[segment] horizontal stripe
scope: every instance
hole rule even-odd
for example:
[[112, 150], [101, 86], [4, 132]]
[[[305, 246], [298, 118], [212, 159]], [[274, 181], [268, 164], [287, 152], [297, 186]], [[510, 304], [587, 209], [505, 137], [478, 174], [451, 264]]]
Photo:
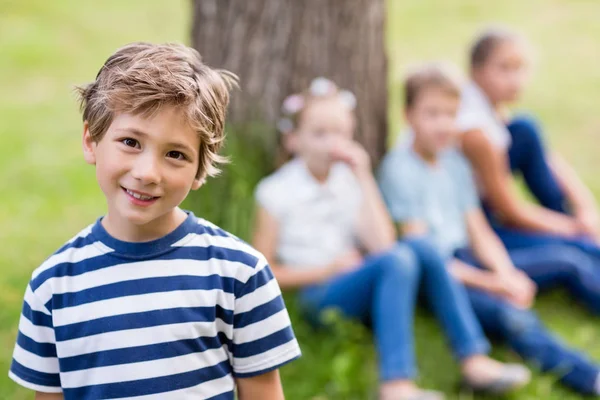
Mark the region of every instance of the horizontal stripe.
[[177, 247], [204, 247], [208, 245], [243, 251], [259, 259], [264, 259], [263, 255], [251, 246], [237, 238], [233, 238], [230, 236], [218, 236], [208, 233], [191, 233], [171, 246]]
[[104, 367], [114, 365], [135, 363], [166, 358], [172, 358], [194, 353], [201, 357], [201, 353], [211, 349], [216, 349], [229, 344], [229, 340], [225, 334], [221, 333], [217, 336], [213, 337], [202, 337], [142, 346], [136, 346], [124, 348], [120, 348], [99, 352], [70, 357], [61, 358], [61, 371], [64, 372], [83, 370], [91, 366], [98, 367]]
[[18, 384], [24, 387], [35, 391], [47, 393], [61, 393], [63, 389], [59, 386], [49, 386], [37, 384], [31, 382], [23, 379], [17, 375], [11, 370], [9, 370], [8, 377]]
[[273, 300], [275, 298], [280, 297], [281, 293], [277, 281], [273, 278], [261, 286], [255, 288], [255, 290], [242, 297], [238, 297], [235, 309], [236, 316], [250, 311], [263, 304]]
[[277, 313], [282, 310], [285, 310], [285, 306], [281, 296], [275, 296], [272, 300], [258, 306], [247, 312], [234, 315], [234, 328], [241, 328], [261, 321]]
[[[151, 261], [170, 261], [176, 259], [187, 259], [201, 261], [218, 260], [230, 263], [240, 263], [252, 269], [257, 265], [257, 258], [243, 251], [211, 246], [206, 247], [182, 247], [170, 252], [157, 256]], [[70, 261], [59, 263], [43, 271], [35, 278], [31, 282], [32, 289], [35, 291], [48, 279], [67, 276], [76, 276], [114, 266], [116, 264], [115, 256], [108, 254], [86, 259], [84, 262], [74, 263]]]
[[233, 326], [228, 324], [218, 318], [214, 321], [204, 322], [191, 322], [176, 324], [169, 324], [131, 330], [126, 330], [102, 333], [87, 337], [82, 337], [61, 342], [57, 349], [58, 355], [61, 359], [64, 358], [105, 351], [116, 349], [124, 349], [130, 347], [158, 344], [171, 341], [175, 338], [181, 340], [191, 339], [202, 336], [217, 336], [221, 331], [226, 337], [229, 342], [233, 335]]
[[215, 236], [220, 236], [227, 237], [232, 239], [239, 240], [238, 238], [226, 231], [209, 221], [205, 219], [197, 217], [197, 222], [199, 226], [199, 229], [197, 233], [201, 234], [204, 233], [208, 233]]
[[294, 339], [280, 346], [271, 349], [261, 354], [244, 358], [233, 358], [233, 364], [236, 377], [237, 376], [248, 375], [256, 373], [258, 371], [263, 371], [277, 367], [301, 355], [300, 349], [296, 340]]
[[[103, 255], [112, 251], [112, 250], [100, 242], [94, 242], [81, 247], [70, 247], [61, 252], [55, 254], [50, 257], [37, 268], [32, 274], [32, 282], [37, 281], [42, 275], [47, 274], [58, 265], [61, 265], [67, 263], [76, 263]], [[36, 287], [34, 284], [34, 290]]]
[[[218, 275], [204, 276], [200, 276], [179, 275], [168, 277], [155, 277], [122, 282], [99, 286], [73, 293], [66, 293], [54, 295], [49, 306], [53, 309], [56, 316], [56, 310], [68, 307], [73, 307], [94, 302], [129, 296], [165, 292], [196, 290], [212, 290], [219, 289], [232, 294], [234, 289], [234, 280], [230, 278], [224, 278]], [[187, 296], [182, 293], [181, 296]]]
[[148, 311], [101, 318], [91, 321], [86, 321], [63, 326], [55, 327], [55, 331], [57, 342], [108, 332], [144, 328], [152, 326], [156, 326], [172, 324], [179, 324], [185, 322], [213, 322], [217, 317], [227, 323], [233, 323], [233, 313], [218, 306], [165, 309], [161, 309], [153, 311]]
[[84, 370], [79, 371], [61, 372], [61, 382], [63, 388], [74, 388], [78, 387], [108, 384], [118, 382], [129, 382], [148, 379], [189, 372], [203, 368], [218, 365], [224, 361], [228, 361], [228, 353], [221, 348], [207, 350], [199, 354], [195, 353], [187, 354], [182, 356], [132, 363], [99, 367], [95, 366]]
[[38, 325], [34, 325], [31, 320], [24, 316], [21, 316], [19, 323], [19, 332], [20, 332], [31, 339], [39, 343], [54, 343], [55, 341], [54, 330], [50, 327], [42, 326]]
[[234, 341], [236, 346], [245, 343], [254, 341], [291, 326], [291, 323], [286, 309], [282, 308], [281, 310], [258, 322], [239, 329], [234, 329]]
[[91, 224], [76, 235], [67, 241], [62, 247], [57, 250], [54, 254], [57, 254], [62, 252], [68, 248], [79, 248], [85, 245], [92, 243], [93, 239], [91, 241], [87, 236], [92, 232], [92, 228], [95, 224]]
[[139, 279], [150, 278], [169, 277], [181, 275], [196, 276], [204, 276], [217, 275], [227, 278], [234, 278], [242, 284], [246, 282], [254, 270], [243, 264], [235, 262], [209, 261], [202, 261], [186, 259], [175, 259], [169, 260], [167, 265], [161, 260], [138, 261], [127, 263], [117, 263], [113, 266], [79, 275], [50, 278], [42, 286], [51, 285], [52, 289], [47, 297], [43, 297], [39, 292], [35, 293], [44, 305], [51, 300], [53, 295], [78, 292], [99, 286], [126, 281], [134, 281]]
[[166, 376], [133, 381], [81, 387], [64, 389], [65, 397], [74, 399], [113, 398], [123, 398], [161, 393], [196, 386], [203, 382], [207, 382], [221, 378], [231, 371], [227, 360], [217, 365], [183, 373], [175, 374]]
[[247, 342], [241, 344], [235, 343], [234, 350], [234, 357], [237, 359], [250, 357], [265, 353], [272, 349], [294, 340], [296, 339], [290, 326], [285, 327], [285, 328], [256, 340]]
[[17, 337], [17, 344], [22, 348], [38, 356], [43, 357], [57, 357], [56, 350], [54, 343], [50, 343], [38, 342], [27, 336], [19, 330]]
[[[212, 290], [198, 290], [176, 291], [143, 294], [116, 298], [84, 304], [77, 306], [55, 310], [53, 315], [55, 328], [72, 324], [129, 314], [161, 310], [168, 314], [170, 309], [185, 308], [214, 308], [215, 306], [233, 308], [235, 303], [234, 295], [218, 289]], [[175, 322], [186, 322], [184, 320]]]
[[50, 374], [58, 374], [59, 370], [58, 359], [55, 357], [41, 357], [23, 348], [18, 344], [16, 344], [13, 353], [13, 359], [21, 365], [41, 373]]
[[235, 291], [236, 297], [241, 298], [253, 292], [257, 289], [262, 287], [266, 284], [272, 280], [274, 280], [274, 276], [268, 266], [266, 266], [256, 271], [256, 273], [249, 277], [245, 283], [242, 283], [238, 281], [235, 282], [236, 286]]
[[21, 364], [13, 358], [10, 370], [17, 376], [22, 379], [35, 385], [54, 387], [61, 387], [61, 381], [58, 373], [46, 373], [35, 370], [27, 367]]
[[42, 303], [40, 299], [37, 294], [32, 291], [31, 285], [28, 285], [25, 292], [24, 297], [24, 301], [30, 306], [31, 310], [40, 312], [45, 314], [49, 316], [51, 315], [50, 311], [45, 307], [43, 301]]
[[53, 323], [52, 316], [46, 314], [41, 312], [32, 310], [28, 303], [24, 301], [23, 306], [22, 315], [30, 321], [34, 325], [50, 328], [52, 328]]
[[[211, 400], [234, 400], [234, 390], [235, 384], [232, 375], [228, 375], [223, 377], [206, 382], [204, 382], [199, 385], [187, 388], [160, 394], [159, 397], [160, 400], [183, 400], [181, 399], [198, 400], [202, 399]], [[156, 400], [158, 396], [152, 395], [148, 395], [146, 396], [139, 396], [134, 399], [136, 400]]]

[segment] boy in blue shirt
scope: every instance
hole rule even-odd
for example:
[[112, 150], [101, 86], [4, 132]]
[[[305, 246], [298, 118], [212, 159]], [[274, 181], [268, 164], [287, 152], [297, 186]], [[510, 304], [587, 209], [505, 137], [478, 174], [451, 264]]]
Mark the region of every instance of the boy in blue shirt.
[[599, 368], [581, 355], [567, 347], [548, 332], [530, 308], [534, 300], [537, 286], [524, 272], [535, 277], [535, 271], [562, 268], [577, 261], [560, 257], [560, 251], [548, 245], [542, 248], [513, 250], [509, 254], [487, 222], [479, 205], [475, 183], [468, 164], [453, 144], [456, 132], [455, 123], [461, 90], [450, 74], [439, 66], [431, 65], [422, 68], [407, 77], [405, 85], [405, 113], [411, 132], [407, 139], [385, 157], [380, 172], [380, 185], [387, 205], [402, 234], [406, 236], [429, 235], [438, 250], [448, 261], [448, 266], [455, 277], [465, 285], [473, 308], [481, 324], [488, 333], [504, 339], [521, 356], [534, 362], [543, 370], [558, 374], [562, 382], [583, 393], [595, 394], [600, 392]]
[[79, 89], [84, 122], [83, 145], [85, 161], [95, 166], [97, 179], [107, 201], [108, 213], [75, 236], [34, 271], [26, 293], [10, 375], [14, 381], [37, 392], [36, 399], [93, 399], [118, 398], [169, 399], [233, 399], [236, 387], [240, 399], [283, 399], [277, 368], [301, 355], [278, 286], [263, 256], [245, 243], [207, 221], [178, 208], [190, 191], [199, 189], [207, 176], [214, 176], [224, 159], [217, 154], [224, 140], [224, 123], [230, 88], [236, 83], [235, 75], [206, 67], [195, 50], [176, 44], [156, 45], [136, 42], [120, 49], [105, 62], [94, 82]]

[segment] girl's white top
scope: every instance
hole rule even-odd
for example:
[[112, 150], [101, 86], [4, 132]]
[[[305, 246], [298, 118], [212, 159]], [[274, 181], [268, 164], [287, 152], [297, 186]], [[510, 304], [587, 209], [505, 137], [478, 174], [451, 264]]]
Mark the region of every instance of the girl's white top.
[[323, 183], [318, 182], [310, 172], [302, 159], [297, 158], [288, 162], [278, 170], [260, 182], [255, 193], [258, 203], [278, 221], [277, 257], [279, 262], [288, 266], [303, 268], [321, 267], [330, 263], [356, 246], [357, 226], [362, 198], [361, 190], [350, 167], [342, 163], [337, 163], [332, 166], [327, 180]]
[[470, 130], [479, 129], [487, 136], [493, 145], [506, 152], [511, 142], [511, 136], [504, 122], [501, 120], [483, 91], [475, 83], [470, 82], [463, 88], [461, 96], [461, 102], [457, 117], [457, 124], [460, 131], [464, 132]]

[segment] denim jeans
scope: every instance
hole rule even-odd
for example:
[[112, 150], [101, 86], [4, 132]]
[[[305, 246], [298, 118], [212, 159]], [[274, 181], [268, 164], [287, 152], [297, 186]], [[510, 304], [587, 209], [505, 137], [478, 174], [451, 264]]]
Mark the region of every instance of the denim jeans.
[[420, 283], [423, 284], [424, 293], [441, 321], [456, 356], [460, 359], [487, 352], [490, 348], [470, 306], [465, 290], [449, 276], [441, 258], [425, 240], [415, 239], [397, 245], [391, 250], [381, 254], [368, 257], [362, 266], [355, 270], [334, 278], [322, 284], [305, 288], [300, 293], [301, 306], [310, 318], [328, 308], [337, 308], [347, 317], [356, 318], [372, 324], [379, 357], [381, 380], [412, 379], [416, 374], [413, 330], [414, 312]]
[[[551, 334], [538, 318], [534, 311], [522, 309], [514, 306], [505, 300], [486, 292], [468, 287], [467, 291], [472, 305], [482, 326], [488, 334], [506, 341], [515, 351], [525, 359], [537, 365], [542, 371], [551, 372], [558, 376], [564, 384], [582, 393], [592, 394], [595, 390], [595, 386], [600, 370], [598, 366], [579, 352], [570, 348], [558, 338]], [[553, 276], [562, 279], [570, 275], [571, 271], [563, 274], [560, 270], [563, 266], [561, 261], [553, 254], [550, 248], [542, 249], [521, 249], [510, 252], [511, 258], [517, 267], [530, 273], [535, 277], [545, 268], [551, 271], [540, 280], [535, 280], [543, 287], [551, 283], [548, 277]], [[467, 249], [463, 249], [456, 252], [456, 257], [464, 262], [480, 268], [472, 253]], [[595, 292], [596, 306], [600, 296]]]

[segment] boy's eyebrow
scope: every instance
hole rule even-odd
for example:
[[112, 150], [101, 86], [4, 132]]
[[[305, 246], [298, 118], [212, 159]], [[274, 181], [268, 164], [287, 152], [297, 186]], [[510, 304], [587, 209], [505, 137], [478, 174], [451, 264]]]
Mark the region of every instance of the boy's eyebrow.
[[[173, 148], [194, 152], [193, 146], [189, 146], [185, 144], [176, 142], [168, 142], [166, 145]], [[133, 133], [133, 134], [145, 137], [149, 136], [147, 133], [136, 128], [132, 128], [128, 127], [126, 128], [122, 128], [116, 129], [119, 131]]]

